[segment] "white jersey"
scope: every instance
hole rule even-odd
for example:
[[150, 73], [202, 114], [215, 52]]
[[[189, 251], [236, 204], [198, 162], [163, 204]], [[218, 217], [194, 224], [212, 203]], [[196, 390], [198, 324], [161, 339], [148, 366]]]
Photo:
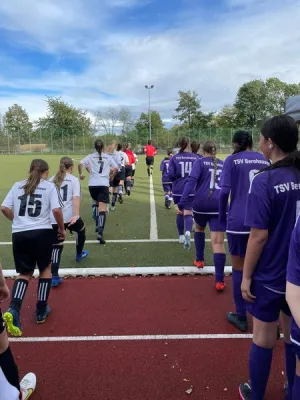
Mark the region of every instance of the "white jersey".
[[113, 153], [109, 153], [109, 154], [113, 159], [117, 165], [119, 169], [120, 169], [122, 165], [121, 156], [119, 152], [115, 150]]
[[[63, 210], [62, 208], [64, 220], [65, 223], [69, 222], [73, 215], [73, 197], [81, 197], [81, 192], [80, 183], [77, 177], [71, 174], [66, 173], [65, 177], [62, 183], [59, 191], [60, 193], [61, 199], [63, 203]], [[52, 212], [51, 216], [51, 220], [52, 224], [56, 224], [56, 222]], [[49, 179], [50, 183], [54, 181], [54, 176]]]
[[120, 155], [121, 163], [121, 167], [125, 167], [125, 164], [126, 166], [129, 162], [129, 159], [127, 154], [126, 153], [122, 151], [118, 151], [118, 152]]
[[101, 153], [101, 161], [98, 152], [93, 152], [95, 153], [90, 154], [86, 157], [80, 162], [84, 167], [88, 167], [90, 172], [89, 181], [89, 186], [105, 186], [109, 187], [109, 181], [110, 169], [114, 168], [118, 168], [118, 166], [115, 162], [112, 157], [105, 153]]
[[26, 180], [15, 183], [3, 202], [1, 205], [13, 210], [14, 216], [12, 227], [12, 233], [32, 230], [45, 229], [52, 229], [51, 220], [51, 215], [53, 210], [62, 207], [63, 205], [56, 187], [53, 183], [45, 180], [41, 180], [38, 186], [32, 195], [24, 195], [24, 185], [26, 184]]
[[134, 152], [133, 154], [135, 158], [135, 163], [132, 164], [132, 170], [135, 170], [136, 166], [137, 162], [138, 164], [138, 159], [136, 154]]

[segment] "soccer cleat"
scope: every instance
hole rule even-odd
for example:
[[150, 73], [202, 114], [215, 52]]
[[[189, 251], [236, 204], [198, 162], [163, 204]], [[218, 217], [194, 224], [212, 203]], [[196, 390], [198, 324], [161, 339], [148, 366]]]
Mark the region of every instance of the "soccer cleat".
[[184, 249], [186, 250], [190, 250], [191, 246], [191, 236], [190, 232], [186, 232], [185, 234], [184, 245]]
[[216, 282], [215, 286], [217, 291], [219, 292], [223, 292], [225, 288], [225, 283], [223, 282]]
[[43, 324], [46, 320], [48, 316], [51, 312], [51, 308], [47, 305], [45, 310], [41, 311], [36, 310], [36, 320], [37, 324]]
[[6, 324], [7, 330], [9, 334], [15, 337], [18, 337], [22, 336], [22, 329], [20, 320], [20, 316], [19, 312], [11, 308], [10, 308], [3, 314], [3, 318]]
[[76, 262], [80, 262], [84, 259], [88, 257], [89, 253], [89, 251], [85, 250], [83, 250], [81, 254], [77, 254], [76, 257]]
[[120, 193], [118, 197], [118, 200], [121, 205], [123, 202], [123, 197], [121, 196], [124, 196]]
[[244, 332], [248, 331], [248, 323], [247, 318], [242, 318], [236, 313], [232, 312], [228, 312], [226, 315], [227, 321], [235, 327], [242, 332]]
[[194, 262], [194, 266], [198, 267], [196, 268], [202, 268], [200, 269], [204, 268], [205, 264], [204, 261], [200, 261], [196, 260]]
[[127, 192], [127, 196], [130, 196], [131, 194], [131, 190], [128, 189]]
[[116, 207], [111, 205], [110, 207], [110, 211], [115, 211]]
[[180, 244], [184, 244], [185, 240], [185, 236], [184, 235], [180, 235], [179, 238], [179, 242]]
[[21, 400], [25, 400], [29, 399], [35, 390], [36, 388], [36, 378], [35, 374], [31, 373], [26, 374], [20, 383], [21, 399]]
[[106, 241], [104, 240], [102, 235], [98, 235], [97, 239], [101, 245], [105, 245], [106, 243]]
[[62, 284], [63, 283], [63, 279], [61, 277], [57, 276], [53, 276], [52, 278], [51, 285], [52, 288], [56, 288]]
[[249, 383], [239, 384], [239, 390], [240, 398], [243, 400], [251, 400], [251, 387]]

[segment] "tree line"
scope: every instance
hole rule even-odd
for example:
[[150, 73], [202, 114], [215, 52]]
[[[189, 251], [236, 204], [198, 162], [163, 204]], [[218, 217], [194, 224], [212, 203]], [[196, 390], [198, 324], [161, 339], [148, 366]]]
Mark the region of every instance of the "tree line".
[[[277, 78], [270, 78], [266, 80], [253, 80], [242, 85], [239, 89], [234, 104], [226, 104], [220, 111], [203, 112], [199, 94], [194, 91], [178, 91], [178, 103], [173, 118], [178, 122], [170, 128], [166, 128], [158, 110], [151, 110], [151, 121], [153, 137], [153, 142], [162, 147], [173, 146], [177, 138], [183, 134], [199, 140], [208, 137], [208, 131], [211, 138], [218, 134], [220, 143], [230, 143], [230, 131], [240, 128], [254, 130], [259, 128], [263, 121], [267, 118], [284, 112], [285, 101], [290, 96], [300, 94], [300, 83], [291, 84], [283, 82]], [[129, 141], [136, 145], [142, 145], [147, 141], [149, 134], [149, 113], [142, 112], [138, 119], [134, 119], [129, 108], [125, 107], [117, 108], [110, 108], [93, 112], [94, 119], [89, 118], [87, 111], [75, 107], [56, 97], [46, 97], [47, 107], [46, 115], [31, 123], [28, 112], [19, 104], [11, 105], [0, 119], [0, 144], [10, 140], [16, 145], [47, 142], [48, 146], [56, 144], [59, 148], [75, 143], [80, 145], [86, 141], [92, 143], [94, 136], [103, 136], [106, 141], [117, 138], [121, 141]]]

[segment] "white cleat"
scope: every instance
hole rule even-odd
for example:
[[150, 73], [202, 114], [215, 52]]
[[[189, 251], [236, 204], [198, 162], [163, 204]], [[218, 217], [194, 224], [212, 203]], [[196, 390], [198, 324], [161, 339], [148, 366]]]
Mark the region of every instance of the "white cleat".
[[184, 235], [180, 235], [179, 238], [179, 242], [180, 244], [184, 244], [185, 240], [185, 236]]
[[184, 249], [186, 250], [190, 250], [191, 246], [191, 234], [188, 230], [185, 234], [184, 239]]
[[36, 388], [36, 375], [32, 373], [28, 373], [22, 380], [20, 383], [20, 387], [21, 393], [22, 395], [21, 400], [25, 400], [29, 399], [35, 390]]

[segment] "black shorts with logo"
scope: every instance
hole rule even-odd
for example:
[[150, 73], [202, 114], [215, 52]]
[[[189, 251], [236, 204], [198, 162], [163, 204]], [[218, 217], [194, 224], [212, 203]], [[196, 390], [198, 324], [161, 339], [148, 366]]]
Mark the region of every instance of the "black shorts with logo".
[[98, 203], [102, 203], [109, 204], [109, 187], [105, 186], [89, 186], [89, 188], [90, 194], [93, 200]]
[[154, 164], [154, 156], [147, 156], [146, 159], [146, 165], [149, 166], [153, 166]]
[[125, 179], [125, 167], [122, 167], [119, 173], [120, 179], [122, 181], [126, 180]]
[[12, 234], [13, 253], [16, 271], [21, 274], [24, 273], [33, 272], [37, 266], [40, 272], [42, 272], [50, 265], [51, 261], [52, 247], [55, 241], [55, 236], [52, 229], [37, 229], [39, 230], [34, 230], [18, 232]]

